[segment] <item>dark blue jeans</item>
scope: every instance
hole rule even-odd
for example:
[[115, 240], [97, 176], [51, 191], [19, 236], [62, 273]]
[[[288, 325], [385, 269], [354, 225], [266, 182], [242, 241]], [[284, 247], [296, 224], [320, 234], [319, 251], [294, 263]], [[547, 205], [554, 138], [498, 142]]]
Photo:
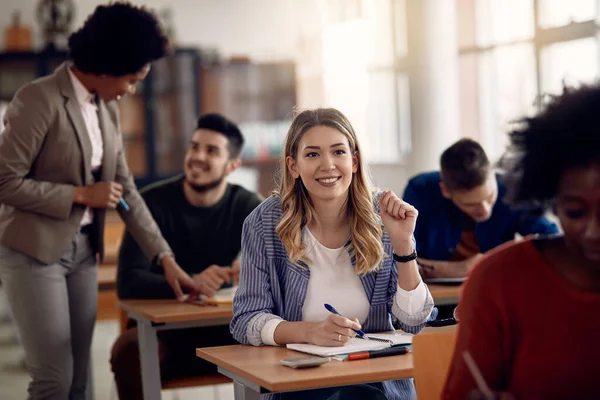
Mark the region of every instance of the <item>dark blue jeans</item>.
[[363, 384], [340, 387], [326, 388], [306, 391], [290, 392], [280, 394], [282, 400], [302, 400], [306, 399], [315, 400], [353, 400], [358, 399], [381, 400], [386, 400], [388, 399], [384, 392], [381, 384], [377, 383], [370, 383], [368, 384]]

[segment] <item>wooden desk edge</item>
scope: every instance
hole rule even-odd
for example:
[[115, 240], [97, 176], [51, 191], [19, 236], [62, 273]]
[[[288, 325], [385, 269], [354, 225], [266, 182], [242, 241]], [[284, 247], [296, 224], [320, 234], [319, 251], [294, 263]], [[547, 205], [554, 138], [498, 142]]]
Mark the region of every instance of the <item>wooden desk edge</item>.
[[[277, 383], [272, 383], [256, 377], [235, 366], [228, 363], [220, 363], [220, 360], [208, 353], [204, 352], [202, 348], [196, 348], [196, 355], [242, 378], [274, 393], [280, 392], [315, 389], [319, 388], [345, 386], [351, 384], [378, 382], [391, 380], [408, 379], [413, 377], [413, 368], [406, 369], [402, 370], [402, 374], [398, 374], [398, 370], [392, 370], [384, 372], [377, 372], [377, 379], [361, 379], [357, 381], [350, 382], [336, 382], [331, 386], [332, 377], [328, 376], [321, 378], [313, 378], [309, 381], [305, 380], [301, 381]], [[308, 357], [309, 355], [291, 350], [287, 350], [299, 357]], [[407, 354], [393, 357], [408, 357], [412, 358], [412, 354]], [[371, 374], [362, 374], [359, 376], [371, 376]], [[314, 383], [318, 383], [319, 387], [315, 387]], [[344, 362], [334, 360], [333, 362]]]
[[[129, 314], [133, 313], [153, 323], [159, 324], [164, 323], [172, 323], [193, 321], [199, 318], [190, 318], [184, 314], [185, 315], [166, 315], [159, 318], [154, 317], [146, 311], [140, 310], [134, 305], [128, 304], [129, 301], [140, 301], [140, 299], [124, 299], [118, 301], [117, 306]], [[232, 309], [221, 309], [209, 317], [214, 320], [221, 319], [232, 319]], [[217, 306], [206, 306], [209, 307], [219, 307]], [[201, 318], [205, 320], [210, 318]], [[196, 305], [190, 304], [191, 307]], [[197, 307], [202, 307], [198, 305]]]

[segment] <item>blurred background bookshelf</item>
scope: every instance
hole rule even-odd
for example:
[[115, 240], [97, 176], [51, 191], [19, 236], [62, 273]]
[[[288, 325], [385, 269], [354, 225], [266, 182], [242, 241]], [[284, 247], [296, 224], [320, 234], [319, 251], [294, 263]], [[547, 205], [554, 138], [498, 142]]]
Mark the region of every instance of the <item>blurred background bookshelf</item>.
[[[127, 161], [139, 187], [182, 173], [184, 157], [198, 116], [207, 112], [218, 112], [239, 124], [246, 140], [246, 144], [242, 157], [245, 168], [251, 169], [256, 179], [255, 188], [266, 197], [271, 191], [282, 145], [296, 101], [296, 84], [294, 62], [254, 63], [246, 59], [238, 58], [225, 62], [219, 61], [214, 54], [206, 53], [194, 48], [178, 48], [173, 55], [154, 63], [146, 80], [138, 87], [135, 95], [123, 97], [119, 102], [121, 128]], [[61, 51], [49, 51], [31, 52], [0, 52], [0, 101], [6, 103], [10, 101], [19, 87], [32, 80], [51, 73], [63, 62], [68, 59], [68, 53]]]
[[293, 110], [296, 104], [296, 85], [295, 66], [293, 62], [253, 63], [246, 59], [236, 58], [227, 63], [202, 66], [201, 77], [203, 112], [218, 112], [237, 122], [244, 135], [246, 142], [242, 156], [244, 167], [255, 169], [257, 177], [257, 190], [266, 197], [273, 189], [274, 179], [279, 163], [283, 142], [292, 117]]

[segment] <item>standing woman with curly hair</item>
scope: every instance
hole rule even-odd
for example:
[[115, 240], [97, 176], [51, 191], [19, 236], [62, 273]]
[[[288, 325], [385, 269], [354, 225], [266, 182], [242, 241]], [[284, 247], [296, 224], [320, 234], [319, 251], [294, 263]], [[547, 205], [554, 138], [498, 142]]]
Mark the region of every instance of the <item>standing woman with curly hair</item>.
[[600, 399], [598, 376], [600, 369], [600, 323], [597, 317], [600, 310], [600, 125], [597, 120], [600, 107], [600, 86], [565, 91], [561, 96], [554, 98], [544, 111], [537, 116], [525, 120], [523, 128], [511, 134], [512, 144], [500, 165], [507, 171], [505, 177], [513, 203], [552, 209], [560, 221], [564, 235], [535, 238], [507, 244], [483, 257], [472, 271], [461, 298], [458, 338], [444, 394], [445, 399], [464, 399], [477, 386], [463, 358], [465, 352], [470, 353], [491, 389], [521, 399]]
[[146, 78], [152, 61], [167, 55], [169, 48], [168, 41], [154, 15], [146, 9], [119, 2], [106, 6], [98, 6], [82, 27], [68, 39], [72, 62], [64, 63], [51, 75], [29, 83], [18, 90], [5, 115], [5, 129], [0, 138], [0, 277], [22, 340], [28, 371], [32, 378], [28, 390], [30, 399], [81, 399], [85, 397], [97, 303], [97, 260], [103, 258], [103, 237], [106, 209], [115, 209], [122, 198], [127, 206], [119, 206], [118, 210], [128, 229], [149, 258], [161, 263], [169, 281], [179, 298], [183, 298], [182, 285], [194, 295], [197, 291], [192, 280], [176, 263], [169, 248], [136, 188], [125, 158], [120, 130], [117, 98], [134, 92], [136, 83]]
[[[346, 117], [336, 109], [316, 109], [302, 112], [294, 118], [286, 137], [282, 159], [282, 176], [278, 192], [258, 206], [245, 222], [242, 235], [242, 261], [240, 281], [234, 300], [234, 316], [230, 327], [234, 338], [242, 343], [256, 345], [285, 345], [291, 343], [308, 343], [324, 346], [341, 346], [355, 335], [354, 328], [372, 332], [393, 330], [392, 319], [396, 319], [404, 331], [416, 333], [422, 329], [433, 308], [431, 295], [419, 276], [413, 239], [417, 210], [389, 192], [373, 196], [355, 132]], [[343, 388], [322, 389], [309, 394], [304, 392], [288, 393], [275, 396], [286, 399], [297, 398], [326, 399], [333, 395], [337, 398], [404, 399], [415, 398], [412, 380], [400, 380]], [[334, 305], [342, 316], [330, 314], [324, 307], [325, 302]]]

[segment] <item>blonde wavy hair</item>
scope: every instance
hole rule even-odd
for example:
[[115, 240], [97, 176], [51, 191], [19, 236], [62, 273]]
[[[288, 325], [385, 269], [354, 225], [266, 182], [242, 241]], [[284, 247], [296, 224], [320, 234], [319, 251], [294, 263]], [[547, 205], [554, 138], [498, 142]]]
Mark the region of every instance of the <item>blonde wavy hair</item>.
[[300, 178], [294, 179], [286, 164], [286, 158], [289, 156], [297, 160], [299, 141], [308, 130], [316, 126], [324, 126], [334, 128], [346, 136], [351, 150], [355, 152], [358, 160], [357, 171], [352, 178], [346, 203], [346, 212], [350, 225], [350, 253], [355, 259], [355, 273], [361, 275], [376, 270], [382, 261], [384, 252], [382, 242], [383, 231], [380, 219], [374, 209], [370, 180], [365, 170], [356, 134], [347, 118], [338, 110], [331, 108], [319, 108], [301, 112], [294, 117], [285, 140], [280, 169], [279, 188], [273, 194], [280, 197], [283, 210], [282, 218], [276, 229], [291, 261], [295, 263], [308, 261], [305, 254], [306, 249], [302, 242], [302, 228], [316, 219], [316, 213], [308, 192]]

